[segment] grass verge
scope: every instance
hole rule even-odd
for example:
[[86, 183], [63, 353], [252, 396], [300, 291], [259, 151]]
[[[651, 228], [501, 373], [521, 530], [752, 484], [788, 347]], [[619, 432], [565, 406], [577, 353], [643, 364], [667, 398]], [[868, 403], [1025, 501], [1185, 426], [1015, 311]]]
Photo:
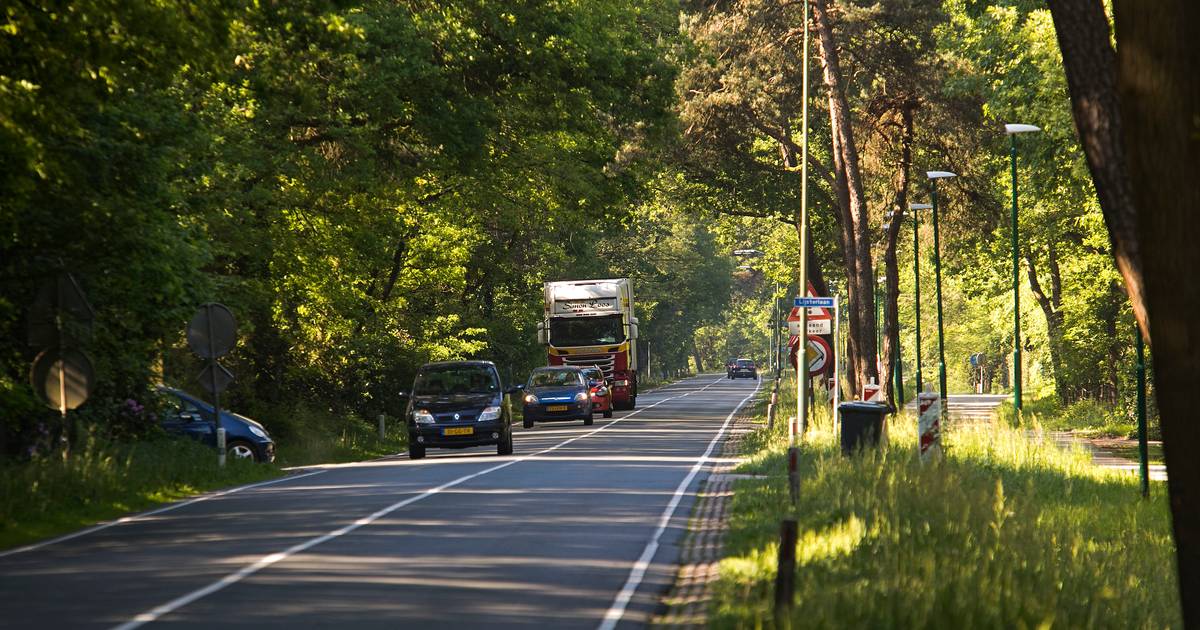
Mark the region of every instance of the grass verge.
[[231, 459], [223, 469], [217, 467], [216, 451], [189, 440], [164, 438], [134, 443], [110, 443], [92, 437], [75, 448], [70, 457], [50, 456], [20, 463], [0, 464], [0, 548], [9, 548], [62, 534], [138, 511], [146, 510], [202, 492], [277, 477], [283, 473], [276, 467]]
[[280, 467], [356, 461], [403, 452], [407, 447], [407, 433], [403, 424], [394, 418], [388, 419], [385, 439], [380, 439], [376, 429], [361, 419], [297, 408], [289, 411], [286, 421], [272, 422], [269, 428], [277, 441], [277, 463], [259, 464], [230, 459], [224, 469], [217, 468], [215, 450], [187, 439], [166, 437], [130, 443], [115, 443], [89, 438], [67, 458], [51, 456], [24, 462], [0, 462], [0, 549], [23, 545], [213, 490], [270, 479], [284, 474]]
[[[817, 421], [801, 447], [800, 468], [802, 483], [798, 505], [791, 507], [786, 488], [786, 425], [749, 434], [744, 451], [750, 457], [740, 470], [766, 476], [737, 482], [710, 621], [716, 628], [775, 626], [771, 607], [780, 520], [794, 517], [798, 522], [796, 603], [789, 620], [795, 627], [1090, 627], [1159, 628], [1181, 626], [1170, 524], [1164, 486], [1157, 483], [1152, 501], [1138, 498], [1137, 476], [1096, 468], [1082, 450], [1065, 451], [1001, 423], [950, 428], [944, 437], [948, 455], [938, 463], [922, 464], [915, 452], [915, 419], [903, 415], [891, 424], [889, 445], [881, 451], [843, 458], [828, 420]], [[789, 407], [785, 388], [781, 408]]]

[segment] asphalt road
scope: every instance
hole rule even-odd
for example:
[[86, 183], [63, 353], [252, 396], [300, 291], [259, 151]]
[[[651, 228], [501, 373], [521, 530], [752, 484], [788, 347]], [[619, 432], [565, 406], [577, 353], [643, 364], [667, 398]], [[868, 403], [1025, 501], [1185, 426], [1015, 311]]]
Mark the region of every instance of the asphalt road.
[[543, 424], [529, 430], [516, 429], [514, 456], [496, 457], [494, 448], [431, 450], [426, 460], [410, 461], [403, 457], [333, 467], [208, 497], [32, 549], [0, 554], [0, 628], [281, 626], [292, 627], [471, 627], [542, 626], [587, 628], [636, 627], [647, 622], [674, 576], [682, 536], [700, 479], [708, 473], [712, 453], [735, 410], [754, 393], [757, 382], [706, 374], [639, 396], [638, 409], [584, 428], [581, 423]]

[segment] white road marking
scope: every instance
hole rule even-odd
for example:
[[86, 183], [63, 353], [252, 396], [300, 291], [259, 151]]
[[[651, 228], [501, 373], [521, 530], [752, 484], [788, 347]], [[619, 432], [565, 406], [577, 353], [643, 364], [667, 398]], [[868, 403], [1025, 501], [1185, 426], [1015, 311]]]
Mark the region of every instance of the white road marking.
[[760, 380], [754, 390], [741, 401], [727, 417], [717, 433], [710, 442], [705, 452], [695, 463], [687, 476], [681, 481], [667, 506], [660, 517], [658, 526], [642, 553], [631, 569], [629, 576], [623, 588], [617, 595], [599, 626], [597, 630], [613, 630], [620, 621], [659, 548], [660, 540], [665, 531], [687, 488], [708, 461], [718, 441], [725, 433], [733, 418], [741, 409], [760, 389]]
[[[618, 423], [665, 402], [686, 396], [692, 392], [676, 396], [672, 396], [633, 411], [594, 430], [566, 440], [548, 448], [458, 478], [392, 504], [356, 521], [328, 533], [297, 544], [281, 552], [270, 554], [210, 584], [136, 616], [131, 620], [117, 626], [113, 630], [131, 630], [154, 621], [181, 608], [239, 582], [252, 575], [297, 554], [366, 526], [399, 509], [471, 480], [559, 449], [569, 444], [601, 432]], [[714, 437], [701, 461], [711, 453], [715, 441]], [[678, 502], [679, 490], [670, 507], [672, 511]], [[698, 470], [694, 468], [686, 481], [690, 481]], [[749, 396], [738, 405], [738, 409], [748, 400]], [[661, 531], [655, 534], [655, 541], [661, 535]], [[726, 430], [724, 425], [718, 437]], [[726, 426], [733, 414], [725, 421]]]
[[327, 472], [324, 469], [303, 474], [292, 475], [206, 494], [150, 511], [127, 516], [97, 525], [62, 536], [37, 543], [0, 552], [0, 558], [20, 553], [32, 551], [65, 541], [77, 538], [119, 525], [137, 521], [204, 501], [236, 493], [241, 491], [294, 480]]

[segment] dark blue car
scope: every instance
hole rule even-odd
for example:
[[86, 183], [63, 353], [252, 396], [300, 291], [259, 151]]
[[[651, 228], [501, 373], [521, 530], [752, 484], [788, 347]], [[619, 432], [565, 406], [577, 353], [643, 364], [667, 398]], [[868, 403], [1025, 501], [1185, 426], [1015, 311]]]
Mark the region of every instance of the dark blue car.
[[523, 427], [532, 428], [535, 422], [570, 420], [583, 420], [585, 425], [592, 425], [594, 420], [594, 410], [590, 394], [591, 390], [588, 380], [580, 368], [563, 366], [537, 368], [533, 371], [525, 387]]
[[427, 448], [463, 448], [496, 444], [498, 455], [508, 455], [513, 453], [513, 439], [511, 429], [511, 406], [501, 387], [501, 381], [496, 367], [491, 361], [450, 361], [430, 363], [422, 366], [415, 379], [406, 416], [407, 420], [410, 459], [420, 459], [425, 456]]
[[[161, 425], [170, 434], [185, 435], [215, 448], [217, 443], [213, 422], [213, 406], [179, 390], [163, 387], [158, 391], [165, 396]], [[242, 459], [252, 459], [259, 462], [273, 462], [275, 458], [275, 444], [263, 426], [257, 422], [222, 408], [221, 413], [221, 425], [226, 431], [226, 448], [229, 456]]]

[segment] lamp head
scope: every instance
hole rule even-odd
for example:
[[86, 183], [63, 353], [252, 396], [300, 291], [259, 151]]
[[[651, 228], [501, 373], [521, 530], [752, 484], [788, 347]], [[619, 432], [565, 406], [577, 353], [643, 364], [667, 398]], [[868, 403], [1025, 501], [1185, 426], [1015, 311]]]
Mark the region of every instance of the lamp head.
[[1027, 124], [1005, 124], [1005, 133], [1010, 134], [1033, 132], [1042, 131], [1039, 127]]
[[955, 173], [947, 171], [927, 171], [926, 174], [929, 179], [934, 179], [951, 178], [958, 176]]
[[913, 203], [909, 204], [909, 208], [913, 210], [923, 210], [932, 208], [932, 204], [922, 203]]

